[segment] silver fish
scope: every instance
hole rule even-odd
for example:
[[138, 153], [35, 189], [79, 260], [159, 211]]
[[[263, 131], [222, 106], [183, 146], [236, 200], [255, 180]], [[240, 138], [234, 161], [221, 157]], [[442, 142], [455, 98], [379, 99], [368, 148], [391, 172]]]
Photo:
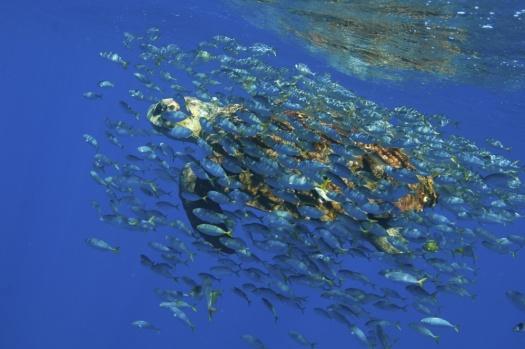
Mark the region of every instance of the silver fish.
[[120, 247], [114, 247], [112, 246], [108, 243], [103, 240], [96, 238], [87, 238], [85, 241], [88, 245], [97, 249], [104, 251], [108, 251], [113, 253], [117, 253], [120, 251]]
[[459, 332], [459, 327], [456, 325], [451, 324], [451, 323], [444, 319], [437, 317], [428, 317], [421, 319], [419, 322], [434, 326], [441, 326], [453, 328], [458, 334]]
[[143, 329], [149, 330], [153, 331], [157, 333], [160, 333], [160, 329], [156, 327], [150, 323], [146, 321], [142, 320], [137, 320], [132, 322], [132, 325], [138, 328]]

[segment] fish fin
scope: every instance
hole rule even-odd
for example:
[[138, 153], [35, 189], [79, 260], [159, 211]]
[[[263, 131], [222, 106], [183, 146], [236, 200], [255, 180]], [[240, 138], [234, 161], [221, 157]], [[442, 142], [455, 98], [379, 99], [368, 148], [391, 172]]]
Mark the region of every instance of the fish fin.
[[417, 285], [422, 288], [424, 287], [424, 283], [428, 280], [428, 277], [425, 277], [421, 278], [421, 279], [417, 281]]

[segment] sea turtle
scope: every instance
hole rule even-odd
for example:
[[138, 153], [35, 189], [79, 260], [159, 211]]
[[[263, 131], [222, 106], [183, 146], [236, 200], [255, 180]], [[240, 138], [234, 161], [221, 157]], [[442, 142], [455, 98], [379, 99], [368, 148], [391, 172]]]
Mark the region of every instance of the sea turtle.
[[[191, 130], [193, 140], [202, 139], [212, 151], [207, 158], [213, 166], [217, 166], [224, 170], [229, 182], [240, 184], [240, 191], [246, 195], [245, 206], [266, 212], [285, 211], [295, 218], [331, 222], [342, 216], [348, 216], [358, 221], [363, 219], [346, 212], [343, 200], [345, 192], [356, 190], [361, 184], [373, 192], [379, 181], [396, 182], [387, 172], [387, 167], [407, 170], [416, 174], [417, 182], [405, 184], [408, 193], [389, 204], [401, 211], [419, 211], [436, 204], [438, 197], [432, 177], [417, 174], [415, 166], [411, 164], [409, 157], [402, 149], [353, 141], [351, 137], [352, 131], [336, 123], [332, 124], [326, 122], [314, 123], [312, 115], [304, 111], [285, 110], [256, 123], [256, 132], [243, 130], [247, 123], [236, 113], [249, 112], [244, 106], [237, 104], [222, 106], [218, 101], [206, 102], [193, 97], [184, 97], [187, 118], [176, 123], [171, 122], [163, 117], [165, 111], [180, 111], [180, 106], [173, 98], [163, 99], [149, 108], [148, 119], [159, 132], [169, 134], [172, 127], [181, 126]], [[180, 193], [182, 204], [190, 222], [194, 228], [204, 222], [192, 212], [196, 208], [205, 208], [223, 214], [221, 205], [206, 197], [208, 192], [216, 191], [227, 195], [232, 191], [230, 187], [214, 178], [199, 176], [194, 172], [200, 165], [188, 163], [182, 171], [180, 181]], [[341, 146], [347, 146], [359, 153], [344, 163], [342, 171], [348, 171], [348, 176], [328, 172], [329, 176], [305, 178], [312, 185], [298, 186], [292, 183], [292, 177], [301, 179], [301, 171], [285, 167], [287, 160], [292, 167], [308, 161], [330, 169], [333, 156]], [[389, 232], [384, 237], [363, 230], [361, 235], [380, 251], [390, 254], [404, 253], [390, 242], [391, 238], [403, 239], [398, 230], [388, 225], [395, 212], [391, 211], [376, 213], [367, 212], [364, 219], [380, 224]], [[220, 241], [225, 238], [200, 234], [212, 245], [228, 253], [234, 252]], [[236, 131], [220, 129], [219, 118], [227, 119]], [[212, 123], [214, 132], [204, 132], [201, 125], [202, 118]], [[276, 182], [283, 171], [288, 174], [289, 186]], [[227, 148], [224, 141], [225, 136], [238, 147], [233, 150]], [[303, 141], [295, 134], [307, 132], [312, 137], [307, 141]], [[367, 198], [365, 204], [383, 204], [381, 199]], [[232, 222], [228, 220], [220, 224], [220, 228], [226, 230], [231, 229]], [[289, 153], [285, 161], [280, 155], [280, 150]]]

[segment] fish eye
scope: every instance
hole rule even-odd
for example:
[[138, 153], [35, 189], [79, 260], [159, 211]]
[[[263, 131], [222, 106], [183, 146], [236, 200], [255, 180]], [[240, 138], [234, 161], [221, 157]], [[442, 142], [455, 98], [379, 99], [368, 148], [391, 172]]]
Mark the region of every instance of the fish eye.
[[429, 197], [428, 196], [424, 196], [423, 198], [423, 202], [426, 203], [429, 201]]

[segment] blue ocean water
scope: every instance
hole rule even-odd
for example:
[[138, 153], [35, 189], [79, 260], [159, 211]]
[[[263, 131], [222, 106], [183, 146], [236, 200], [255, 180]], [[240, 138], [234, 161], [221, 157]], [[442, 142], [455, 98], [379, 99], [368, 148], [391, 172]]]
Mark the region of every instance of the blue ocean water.
[[[82, 141], [83, 133], [103, 134], [103, 119], [118, 110], [103, 110], [82, 98], [82, 93], [93, 88], [94, 82], [105, 79], [112, 67], [101, 63], [98, 51], [120, 48], [123, 31], [140, 32], [152, 26], [160, 27], [164, 38], [188, 48], [219, 33], [246, 42], [264, 42], [276, 47], [281, 64], [307, 63], [313, 71], [332, 73], [333, 78], [359, 95], [389, 107], [408, 105], [426, 114], [443, 114], [459, 122], [456, 133], [482, 144], [487, 137], [497, 138], [513, 149], [509, 156], [523, 163], [525, 156], [524, 89], [506, 90], [453, 83], [365, 81], [346, 76], [330, 68], [322, 57], [313, 55], [294, 41], [253, 26], [219, 1], [112, 1], [50, 1], [45, 4], [21, 2], [0, 5], [0, 34], [2, 46], [0, 65], [2, 113], [1, 139], [2, 145], [1, 191], [2, 243], [0, 247], [0, 348], [246, 348], [240, 334], [251, 333], [264, 340], [268, 348], [298, 348], [287, 335], [288, 329], [298, 330], [319, 343], [319, 348], [357, 348], [360, 344], [343, 327], [313, 315], [305, 316], [293, 309], [283, 307], [277, 325], [261, 303], [248, 306], [235, 296], [225, 294], [216, 317], [210, 323], [204, 311], [194, 316], [197, 329], [194, 333], [166, 312], [161, 312], [152, 289], [160, 282], [158, 278], [140, 265], [138, 257], [147, 239], [140, 233], [132, 233], [100, 222], [89, 201], [102, 197], [104, 193], [96, 192], [89, 174], [92, 151]], [[514, 333], [511, 328], [525, 318], [504, 296], [507, 289], [525, 290], [524, 257], [520, 252], [515, 258], [480, 248], [475, 300], [445, 295], [441, 303], [448, 319], [461, 325], [460, 334], [441, 330], [441, 348], [525, 348], [525, 333]], [[100, 236], [121, 246], [122, 252], [117, 256], [101, 253], [85, 246], [84, 239], [93, 235]], [[398, 348], [423, 348], [435, 346], [432, 341], [404, 327]], [[162, 329], [160, 334], [139, 330], [129, 324], [136, 319], [147, 319]], [[519, 218], [514, 225], [494, 227], [500, 233], [523, 234], [524, 222]]]

